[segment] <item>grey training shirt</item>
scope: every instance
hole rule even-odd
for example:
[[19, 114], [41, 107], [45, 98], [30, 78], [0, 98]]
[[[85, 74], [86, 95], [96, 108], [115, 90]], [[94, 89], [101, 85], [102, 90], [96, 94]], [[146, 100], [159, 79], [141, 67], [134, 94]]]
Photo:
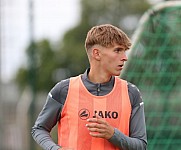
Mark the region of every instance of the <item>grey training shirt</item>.
[[[37, 119], [32, 129], [32, 135], [35, 141], [45, 150], [55, 150], [59, 149], [61, 145], [59, 146], [53, 141], [50, 135], [52, 128], [56, 125], [58, 121], [61, 121], [61, 111], [64, 105], [66, 98], [68, 90], [70, 78], [65, 80], [63, 80], [55, 85], [48, 95], [47, 98], [46, 102]], [[122, 150], [146, 150], [147, 142], [146, 129], [144, 111], [144, 107], [141, 95], [138, 89], [134, 84], [128, 83], [128, 91], [131, 104], [132, 108], [130, 120], [130, 126], [129, 137], [125, 135], [117, 129], [115, 127], [115, 131], [114, 134], [109, 140], [112, 144], [118, 147]], [[88, 91], [94, 95], [100, 96], [108, 94], [112, 89], [114, 85], [114, 81], [115, 77], [112, 77], [110, 81], [102, 84], [98, 83], [97, 84], [93, 83], [88, 79], [88, 75], [89, 69], [85, 71], [85, 72], [81, 77], [82, 80], [84, 84]]]

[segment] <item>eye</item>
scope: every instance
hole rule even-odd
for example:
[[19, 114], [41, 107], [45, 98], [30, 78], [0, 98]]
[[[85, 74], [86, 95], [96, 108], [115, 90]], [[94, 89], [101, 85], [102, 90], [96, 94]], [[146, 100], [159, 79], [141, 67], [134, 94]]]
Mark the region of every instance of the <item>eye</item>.
[[119, 53], [123, 51], [124, 50], [120, 48], [116, 48], [114, 51], [114, 52]]

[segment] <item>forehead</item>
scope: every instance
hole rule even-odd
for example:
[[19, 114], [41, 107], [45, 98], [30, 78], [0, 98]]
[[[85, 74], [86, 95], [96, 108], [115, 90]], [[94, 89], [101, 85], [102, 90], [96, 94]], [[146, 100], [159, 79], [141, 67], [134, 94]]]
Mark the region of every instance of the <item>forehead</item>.
[[118, 44], [114, 43], [111, 47], [110, 45], [110, 48], [117, 49], [128, 50], [126, 49], [128, 48], [123, 45]]
[[129, 50], [126, 46], [118, 44], [114, 43], [116, 44], [112, 44], [107, 47], [97, 44], [91, 47], [93, 48], [90, 49], [96, 49], [94, 48], [98, 49], [96, 48], [101, 49], [111, 49], [109, 50], [113, 49], [114, 51], [114, 49], [125, 50], [123, 51]]

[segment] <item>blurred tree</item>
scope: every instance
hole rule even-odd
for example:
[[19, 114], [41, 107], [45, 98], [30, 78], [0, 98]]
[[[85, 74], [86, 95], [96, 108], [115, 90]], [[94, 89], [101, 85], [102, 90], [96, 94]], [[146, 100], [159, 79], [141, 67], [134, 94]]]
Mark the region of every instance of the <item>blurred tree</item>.
[[[55, 70], [57, 66], [57, 62], [55, 59], [55, 55], [56, 55], [51, 46], [49, 41], [47, 40], [42, 40], [34, 43], [34, 47], [36, 48], [35, 55], [36, 60], [37, 62], [37, 66], [34, 66], [34, 67], [36, 74], [36, 90], [39, 91], [46, 91], [50, 89], [54, 84], [52, 79], [52, 75], [51, 73]], [[22, 89], [27, 85], [29, 84], [29, 78], [32, 78], [31, 73], [30, 74], [31, 69], [27, 66], [22, 66], [18, 71], [15, 79], [19, 85], [20, 88]], [[28, 56], [30, 55], [31, 51], [32, 44], [30, 44], [27, 49], [26, 51]]]
[[[136, 24], [138, 22], [134, 22], [128, 19], [125, 21], [126, 18], [134, 19], [134, 16], [137, 21], [146, 9], [147, 10], [150, 6], [147, 0], [139, 0], [135, 1], [129, 0], [114, 0], [114, 2], [109, 0], [91, 0], [93, 1], [82, 0], [82, 22], [84, 22], [89, 25], [92, 26], [97, 24], [110, 23], [117, 26], [121, 26], [121, 30], [122, 29], [127, 33], [131, 35], [134, 29], [130, 30], [128, 26], [130, 26], [130, 23]], [[126, 25], [122, 25], [124, 24], [124, 21]]]
[[[58, 45], [56, 49], [51, 47], [49, 40], [43, 40], [35, 43], [36, 49], [37, 67], [36, 65], [37, 79], [37, 91], [49, 91], [52, 87], [57, 81], [62, 79], [61, 74], [57, 74], [60, 78], [53, 79], [52, 77], [56, 71], [56, 69], [62, 68], [66, 70], [58, 73], [65, 73], [66, 77], [70, 76], [74, 76], [84, 72], [87, 67], [89, 66], [86, 54], [84, 47], [84, 43], [86, 36], [87, 32], [92, 26], [105, 23], [109, 23], [119, 27], [125, 31], [128, 35], [132, 34], [137, 25], [137, 23], [140, 17], [150, 6], [146, 0], [139, 0], [135, 1], [129, 0], [116, 0], [112, 1], [106, 0], [95, 0], [89, 1], [85, 0], [81, 0], [82, 11], [81, 15], [81, 19], [78, 25], [66, 32], [62, 40], [58, 42]], [[19, 84], [21, 88], [28, 84], [27, 80], [28, 71], [31, 71], [26, 67], [21, 67], [17, 73], [16, 80]], [[29, 45], [27, 51], [28, 51], [31, 45]]]

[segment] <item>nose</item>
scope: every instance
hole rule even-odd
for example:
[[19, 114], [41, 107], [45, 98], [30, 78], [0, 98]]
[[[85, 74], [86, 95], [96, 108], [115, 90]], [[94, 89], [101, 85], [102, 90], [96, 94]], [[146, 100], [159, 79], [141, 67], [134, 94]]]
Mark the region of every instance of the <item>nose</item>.
[[121, 61], [127, 61], [128, 59], [127, 54], [126, 56], [126, 52], [124, 52], [121, 58]]

